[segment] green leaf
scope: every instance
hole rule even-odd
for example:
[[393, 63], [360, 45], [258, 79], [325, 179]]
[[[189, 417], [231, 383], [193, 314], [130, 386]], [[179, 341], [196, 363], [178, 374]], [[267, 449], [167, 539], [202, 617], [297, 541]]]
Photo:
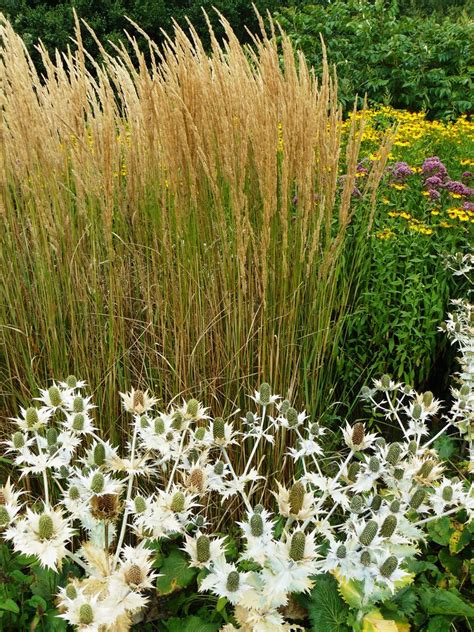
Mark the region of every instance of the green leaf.
[[0, 602], [0, 610], [3, 610], [11, 612], [17, 614], [20, 612], [19, 607], [12, 599], [7, 599], [5, 600]]
[[452, 527], [451, 522], [449, 517], [443, 517], [443, 518], [427, 523], [427, 529], [430, 536], [433, 541], [443, 546], [447, 546], [449, 543], [452, 534], [454, 530]]
[[160, 595], [167, 595], [173, 592], [189, 585], [194, 579], [197, 573], [196, 570], [190, 567], [188, 558], [185, 553], [175, 546], [164, 559], [163, 563], [159, 571], [162, 576], [158, 577], [156, 584], [157, 589]]
[[191, 616], [184, 618], [172, 618], [163, 623], [166, 625], [168, 632], [215, 632], [219, 629], [219, 624], [217, 624], [206, 622], [200, 618], [195, 616]]
[[313, 632], [349, 632], [349, 628], [346, 624], [349, 609], [339, 594], [337, 581], [331, 575], [322, 575], [317, 577], [315, 585], [306, 603], [306, 605]]
[[453, 591], [426, 587], [418, 590], [422, 607], [429, 615], [441, 615], [464, 616], [470, 618], [474, 617], [474, 607], [467, 603]]
[[452, 620], [452, 617], [440, 616], [436, 616], [429, 619], [427, 628], [427, 632], [445, 632], [450, 629], [451, 624]]

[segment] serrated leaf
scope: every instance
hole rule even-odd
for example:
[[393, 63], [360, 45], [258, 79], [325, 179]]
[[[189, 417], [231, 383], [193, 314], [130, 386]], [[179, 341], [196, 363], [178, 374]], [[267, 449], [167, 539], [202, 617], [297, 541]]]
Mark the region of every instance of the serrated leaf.
[[15, 601], [11, 599], [5, 599], [7, 600], [0, 601], [0, 610], [2, 610], [10, 612], [17, 614], [20, 612], [19, 608]]
[[218, 624], [211, 623], [203, 621], [202, 619], [196, 616], [191, 616], [184, 618], [174, 618], [170, 619], [165, 622], [168, 632], [216, 632], [220, 628]]
[[159, 571], [162, 576], [157, 578], [156, 585], [158, 592], [162, 595], [167, 595], [173, 592], [189, 585], [194, 579], [197, 573], [196, 570], [189, 566], [189, 561], [185, 553], [176, 547], [170, 550], [169, 554], [165, 557], [162, 565]]
[[423, 609], [430, 615], [441, 615], [464, 616], [470, 618], [474, 618], [474, 607], [467, 603], [453, 591], [426, 587], [427, 588], [419, 588], [418, 591]]
[[315, 584], [307, 602], [307, 609], [313, 632], [349, 632], [349, 628], [346, 624], [348, 612], [348, 608], [338, 592], [338, 585], [335, 579], [329, 575], [322, 575], [317, 577]]
[[429, 619], [427, 628], [427, 632], [445, 632], [451, 628], [452, 617], [440, 616], [436, 616]]

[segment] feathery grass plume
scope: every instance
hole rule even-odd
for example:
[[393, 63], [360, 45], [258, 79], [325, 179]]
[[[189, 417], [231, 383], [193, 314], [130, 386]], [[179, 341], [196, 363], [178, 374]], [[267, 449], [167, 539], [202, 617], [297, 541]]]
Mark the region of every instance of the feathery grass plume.
[[[296, 54], [287, 36], [272, 24], [270, 36], [263, 30], [250, 47], [242, 47], [225, 19], [221, 18], [227, 37], [221, 44], [211, 31], [211, 54], [207, 55], [192, 25], [188, 35], [178, 26], [161, 49], [136, 26], [139, 36], [129, 36], [133, 57], [120, 45], [110, 55], [99, 45], [102, 61], [95, 61], [83, 47], [80, 24], [76, 17], [75, 47], [52, 58], [42, 45], [38, 46], [45, 72], [41, 77], [9, 22], [0, 17], [0, 72], [2, 76], [1, 173], [3, 231], [0, 236], [0, 265], [4, 278], [0, 292], [1, 348], [6, 351], [1, 369], [3, 407], [8, 411], [51, 374], [81, 373], [89, 383], [106, 384], [97, 401], [103, 426], [113, 440], [124, 439], [118, 419], [118, 404], [109, 394], [145, 377], [160, 398], [194, 394], [208, 401], [218, 400], [223, 411], [230, 402], [240, 401], [259, 378], [268, 377], [277, 392], [288, 384], [294, 405], [311, 404], [315, 414], [325, 409], [337, 378], [337, 360], [351, 293], [357, 285], [370, 211], [353, 201], [352, 195], [365, 115], [352, 119], [345, 155], [341, 148], [342, 114], [337, 102], [336, 80], [325, 59], [322, 77], [318, 80], [301, 53]], [[377, 188], [389, 147], [385, 142], [365, 188], [368, 200]], [[267, 468], [283, 467], [284, 445], [278, 443]], [[136, 37], [147, 38], [147, 62]], [[362, 215], [353, 223], [356, 207]], [[338, 172], [346, 173], [341, 185]]]

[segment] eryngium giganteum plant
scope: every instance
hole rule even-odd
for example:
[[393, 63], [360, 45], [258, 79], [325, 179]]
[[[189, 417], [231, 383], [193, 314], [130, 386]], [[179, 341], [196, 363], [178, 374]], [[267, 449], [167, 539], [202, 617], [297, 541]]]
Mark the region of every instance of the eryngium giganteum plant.
[[[401, 440], [389, 443], [359, 422], [343, 430], [343, 453], [332, 474], [328, 475], [323, 444], [325, 428], [308, 422], [306, 412], [297, 412], [290, 402], [275, 395], [265, 382], [252, 397], [255, 406], [242, 417], [242, 431], [236, 432], [233, 419], [212, 418], [209, 409], [193, 398], [159, 412], [156, 399], [141, 389], [122, 394], [123, 407], [130, 416], [130, 440], [123, 452], [102, 439], [97, 432], [92, 401], [83, 383], [71, 376], [64, 382], [54, 383], [14, 420], [18, 428], [6, 445], [23, 477], [38, 475], [45, 486], [40, 500], [14, 489], [9, 481], [1, 488], [0, 523], [4, 538], [19, 552], [35, 556], [42, 566], [57, 571], [66, 557], [72, 558], [84, 571], [59, 590], [60, 616], [84, 632], [124, 630], [146, 607], [157, 575], [153, 568], [153, 542], [168, 538], [180, 539], [191, 566], [201, 570], [197, 589], [225, 598], [234, 609], [235, 623], [225, 629], [263, 632], [294, 629], [281, 613], [291, 594], [309, 592], [318, 574], [331, 572], [356, 608], [355, 629], [362, 629], [364, 618], [380, 602], [411, 581], [406, 562], [418, 555], [428, 522], [465, 510], [470, 521], [474, 516], [474, 495], [468, 481], [447, 477], [433, 443], [439, 434], [429, 438], [431, 417], [440, 414], [440, 403], [430, 392], [420, 393], [385, 376], [363, 391], [362, 397], [392, 425], [399, 425]], [[260, 476], [258, 455], [261, 444], [272, 444], [284, 433], [294, 435], [294, 445], [286, 451], [298, 473], [288, 487]], [[242, 507], [240, 556], [232, 561], [226, 558], [226, 537], [215, 535], [210, 498], [238, 500]], [[249, 458], [244, 468], [229, 454], [233, 446], [248, 447]], [[447, 425], [458, 422], [458, 400], [444, 417]], [[261, 490], [268, 483], [274, 498], [263, 507]], [[233, 529], [231, 524], [224, 524], [224, 531]]]
[[178, 30], [162, 50], [149, 40], [133, 41], [134, 59], [122, 48], [95, 61], [82, 46], [79, 27], [66, 57], [51, 57], [41, 48], [44, 74], [32, 65], [21, 40], [8, 22], [0, 18], [1, 138], [0, 268], [5, 281], [0, 286], [0, 343], [4, 361], [0, 374], [0, 406], [13, 416], [17, 402], [52, 376], [78, 372], [94, 386], [106, 377], [109, 388], [99, 391], [95, 402], [100, 411], [98, 422], [119, 442], [118, 405], [113, 393], [125, 390], [142, 375], [165, 402], [178, 394], [243, 407], [246, 394], [266, 375], [278, 392], [323, 411], [336, 383], [338, 353], [350, 298], [357, 284], [370, 216], [370, 200], [382, 175], [389, 147], [383, 144], [362, 188], [357, 173], [358, 156], [365, 120], [363, 111], [353, 117], [346, 142], [341, 140], [342, 120], [334, 77], [326, 65], [319, 81], [287, 40], [262, 33], [248, 50], [242, 47], [226, 22], [226, 38], [207, 54], [195, 33]]

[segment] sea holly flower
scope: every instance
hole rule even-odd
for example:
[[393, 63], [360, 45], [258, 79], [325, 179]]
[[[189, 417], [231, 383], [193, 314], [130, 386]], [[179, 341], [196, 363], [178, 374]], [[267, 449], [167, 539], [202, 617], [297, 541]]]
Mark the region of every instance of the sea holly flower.
[[11, 526], [6, 531], [4, 536], [7, 540], [11, 540], [15, 549], [23, 554], [36, 556], [42, 565], [55, 571], [61, 566], [61, 562], [67, 554], [67, 545], [73, 536], [74, 532], [60, 510], [45, 507], [41, 513], [36, 513], [27, 508], [25, 516], [21, 517]]
[[185, 534], [185, 543], [183, 548], [190, 557], [190, 566], [198, 568], [211, 568], [215, 563], [219, 563], [225, 560], [225, 542], [226, 538], [212, 538], [199, 530], [198, 529], [194, 537]]
[[149, 396], [148, 391], [137, 390], [133, 388], [128, 393], [120, 393], [125, 411], [137, 415], [141, 415], [149, 411], [154, 407], [158, 400], [154, 397]]

